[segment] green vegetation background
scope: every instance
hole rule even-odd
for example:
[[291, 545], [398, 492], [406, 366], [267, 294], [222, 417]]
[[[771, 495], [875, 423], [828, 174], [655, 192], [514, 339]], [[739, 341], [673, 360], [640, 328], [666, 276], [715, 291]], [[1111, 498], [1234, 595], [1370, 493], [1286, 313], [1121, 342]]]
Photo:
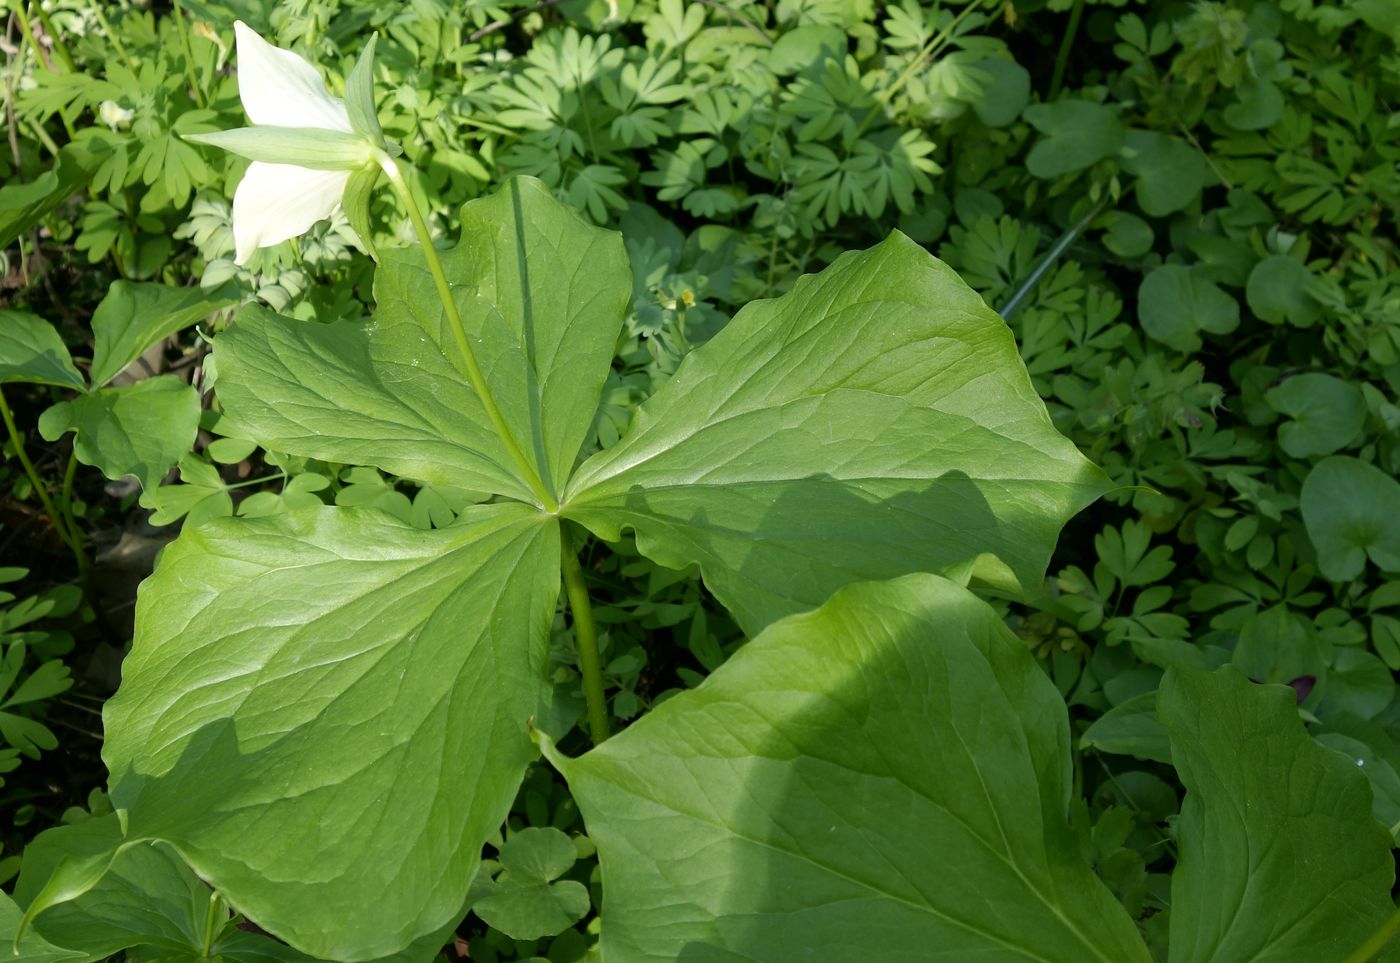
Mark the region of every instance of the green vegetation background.
[[[75, 355], [89, 354], [91, 312], [116, 278], [228, 288], [292, 316], [327, 321], [365, 314], [372, 266], [341, 216], [235, 267], [228, 199], [245, 162], [179, 138], [244, 122], [231, 69], [233, 19], [344, 73], [369, 32], [377, 32], [381, 121], [425, 176], [417, 186], [443, 236], [455, 236], [457, 207], [515, 173], [534, 174], [593, 221], [623, 231], [634, 272], [634, 303], [590, 446], [614, 443], [637, 405], [746, 301], [780, 294], [844, 250], [870, 246], [896, 226], [948, 262], [1005, 316], [1057, 425], [1120, 486], [1070, 525], [1041, 599], [1001, 607], [1068, 701], [1080, 748], [1074, 773], [1090, 804], [1096, 867], [1151, 938], [1173, 860], [1169, 826], [1182, 797], [1153, 708], [1163, 662], [1189, 645], [1204, 665], [1233, 662], [1256, 680], [1292, 684], [1313, 738], [1354, 758], [1372, 780], [1378, 818], [1400, 828], [1400, 406], [1400, 298], [1396, 214], [1400, 207], [1400, 8], [1386, 0], [1099, 3], [1060, 1], [877, 4], [871, 0], [568, 0], [542, 3], [190, 0], [178, 5], [59, 0], [7, 23], [0, 303], [58, 322]], [[46, 826], [103, 811], [97, 710], [114, 686], [135, 584], [176, 525], [224, 514], [262, 515], [305, 503], [374, 504], [424, 527], [449, 520], [470, 494], [422, 487], [374, 471], [291, 458], [221, 436], [213, 401], [193, 447], [172, 427], [146, 490], [81, 469], [69, 478], [79, 524], [97, 558], [86, 602], [73, 564], [8, 446], [5, 450], [0, 678], [0, 877], [9, 878], [25, 841]], [[592, 559], [614, 716], [625, 721], [713, 670], [741, 642], [738, 630], [695, 581], [655, 567], [626, 548]], [[592, 918], [552, 939], [515, 941], [473, 917], [461, 928], [475, 960], [580, 959]], [[528, 779], [512, 818], [521, 826], [582, 829], [563, 785], [542, 765]], [[60, 389], [22, 387], [9, 396], [43, 475], [64, 487], [71, 441], [43, 442], [34, 425]], [[216, 318], [167, 340], [122, 377], [172, 372], [195, 383]], [[405, 218], [386, 192], [373, 213], [382, 241], [407, 238]], [[597, 887], [588, 846], [567, 877]]]

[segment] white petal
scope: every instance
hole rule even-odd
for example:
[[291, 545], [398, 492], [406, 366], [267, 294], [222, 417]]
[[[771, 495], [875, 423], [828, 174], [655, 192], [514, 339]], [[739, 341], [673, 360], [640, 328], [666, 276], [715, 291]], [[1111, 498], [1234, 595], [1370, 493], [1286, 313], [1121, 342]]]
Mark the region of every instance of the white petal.
[[235, 263], [245, 264], [256, 249], [272, 245], [304, 233], [316, 222], [330, 216], [341, 199], [351, 172], [313, 170], [292, 165], [252, 162], [236, 190], [233, 203], [233, 229], [236, 251]]
[[344, 101], [330, 95], [320, 75], [312, 65], [296, 53], [272, 45], [241, 21], [235, 22], [238, 62], [238, 79], [241, 98], [247, 115], [254, 124], [290, 127], [312, 127], [352, 133]]

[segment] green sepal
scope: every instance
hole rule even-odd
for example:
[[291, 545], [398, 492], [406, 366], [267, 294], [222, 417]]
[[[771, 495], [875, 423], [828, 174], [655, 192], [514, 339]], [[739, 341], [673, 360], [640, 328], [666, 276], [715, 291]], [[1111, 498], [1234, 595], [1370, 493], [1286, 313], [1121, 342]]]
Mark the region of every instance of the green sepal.
[[289, 165], [318, 170], [355, 170], [376, 164], [374, 145], [360, 135], [316, 128], [301, 128], [258, 126], [205, 133], [183, 135], [185, 140], [220, 148], [255, 161]]
[[342, 207], [352, 227], [368, 254], [377, 262], [379, 258], [373, 239], [373, 234], [369, 214], [369, 205], [373, 189], [379, 178], [381, 170], [378, 166], [362, 168], [353, 172], [347, 181], [342, 198]]
[[345, 104], [352, 129], [360, 136], [367, 139], [377, 147], [382, 148], [386, 147], [383, 131], [378, 119], [373, 90], [373, 55], [378, 35], [371, 35], [359, 58], [346, 79], [345, 90]]

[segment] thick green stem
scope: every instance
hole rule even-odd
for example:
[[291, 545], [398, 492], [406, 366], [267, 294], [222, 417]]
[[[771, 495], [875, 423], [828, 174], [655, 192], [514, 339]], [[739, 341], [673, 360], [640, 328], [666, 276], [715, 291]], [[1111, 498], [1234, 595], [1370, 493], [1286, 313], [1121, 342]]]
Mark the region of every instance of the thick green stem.
[[52, 500], [38, 472], [26, 451], [22, 436], [18, 429], [12, 412], [2, 390], [0, 390], [0, 417], [8, 433], [13, 450], [47, 514], [54, 529], [73, 554], [80, 571], [85, 573], [88, 568], [88, 561], [80, 540], [75, 533], [68, 530], [64, 522], [64, 517]]
[[561, 570], [573, 620], [586, 699], [591, 737], [594, 744], [600, 744], [610, 736], [609, 715], [603, 681], [596, 629], [581, 567], [566, 526], [561, 523]]
[[1400, 908], [1397, 908], [1366, 940], [1363, 944], [1344, 959], [1341, 963], [1369, 963], [1400, 930]]
[[520, 473], [538, 500], [540, 507], [551, 513], [558, 512], [558, 501], [525, 455], [511, 432], [494, 400], [476, 358], [456, 304], [452, 291], [425, 220], [413, 196], [400, 165], [396, 160], [381, 152], [378, 159], [392, 186], [404, 204], [424, 252], [425, 259], [441, 300], [449, 327], [465, 364], [467, 376], [497, 434]]

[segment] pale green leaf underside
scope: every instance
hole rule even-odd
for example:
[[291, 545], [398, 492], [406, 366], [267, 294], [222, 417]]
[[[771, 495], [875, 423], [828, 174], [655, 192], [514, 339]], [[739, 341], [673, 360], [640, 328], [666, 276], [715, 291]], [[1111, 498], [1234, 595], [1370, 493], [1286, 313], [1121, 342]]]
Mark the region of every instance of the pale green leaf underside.
[[[427, 482], [493, 492], [533, 504], [535, 500], [466, 380], [465, 367], [420, 250], [383, 251], [375, 282], [376, 312], [369, 324], [314, 325], [251, 309], [242, 313], [233, 329], [216, 340], [219, 391], [232, 428], [269, 448], [343, 463], [371, 465]], [[596, 409], [632, 285], [620, 236], [589, 226], [533, 179], [517, 178], [496, 195], [471, 202], [462, 209], [463, 242], [440, 254], [469, 338], [494, 399], [525, 458], [557, 494], [570, 474]]]
[[56, 329], [46, 320], [27, 312], [0, 309], [0, 384], [15, 382], [41, 383], [85, 391], [86, 381], [73, 364], [69, 353]]
[[[216, 390], [225, 412], [222, 431], [247, 437], [270, 449], [346, 464], [373, 465], [391, 473], [435, 485], [452, 485], [530, 500], [529, 488], [512, 472], [509, 461], [478, 400], [458, 370], [410, 316], [380, 316], [368, 325], [348, 322], [325, 325], [282, 317], [257, 306], [240, 311], [234, 326], [215, 340]], [[463, 292], [458, 303], [466, 306], [472, 299]]]
[[1293, 688], [1255, 685], [1233, 666], [1213, 672], [1170, 669], [1157, 694], [1158, 715], [1170, 738], [1174, 765], [1187, 790], [1177, 825], [1179, 859], [1172, 878], [1171, 963], [1293, 963], [1341, 959], [1358, 946], [1395, 909], [1389, 898], [1394, 875], [1390, 834], [1372, 815], [1371, 791], [1365, 776], [1345, 756], [1315, 744], [1299, 721]]
[[122, 685], [104, 711], [114, 803], [129, 812], [129, 837], [168, 839], [195, 869], [259, 924], [306, 952], [335, 961], [363, 960], [396, 952], [458, 914], [486, 836], [500, 825], [533, 752], [525, 725], [546, 699], [545, 650], [558, 592], [558, 524], [521, 505], [496, 504], [472, 507], [449, 529], [423, 532], [374, 511], [326, 508], [296, 511], [264, 519], [215, 521], [186, 532], [169, 548], [139, 597], [134, 647], [124, 663]]
[[844, 255], [821, 274], [803, 278], [788, 296], [746, 306], [715, 339], [690, 354], [673, 377], [643, 406], [624, 440], [586, 462], [570, 485], [564, 512], [608, 540], [633, 527], [643, 553], [675, 569], [698, 563], [708, 585], [751, 633], [784, 614], [815, 607], [846, 582], [946, 569], [990, 552], [1014, 573], [1009, 589], [1038, 587], [1062, 524], [1104, 491], [1104, 478], [1052, 425], [1024, 370], [1008, 328], [951, 270], [898, 233], [870, 250]]
[[1026, 650], [985, 603], [943, 578], [915, 574], [893, 582], [850, 585], [817, 611], [774, 623], [694, 691], [677, 696], [599, 747], [576, 759], [557, 758], [600, 852], [605, 890], [603, 957], [609, 963], [700, 961], [947, 963], [1015, 961], [1146, 963], [1150, 958], [1130, 919], [1084, 860], [1066, 817], [1070, 795], [1069, 728], [1063, 701]]
[[[489, 316], [494, 328], [481, 327], [478, 356], [491, 390], [516, 439], [556, 494], [564, 490], [595, 414], [632, 290], [632, 277], [620, 233], [594, 228], [568, 207], [559, 203], [539, 180], [518, 176], [492, 195], [469, 202], [461, 211], [462, 242], [444, 257], [449, 277], [461, 277], [497, 312]], [[432, 308], [437, 302], [425, 280], [412, 288], [417, 316], [437, 317]]]

